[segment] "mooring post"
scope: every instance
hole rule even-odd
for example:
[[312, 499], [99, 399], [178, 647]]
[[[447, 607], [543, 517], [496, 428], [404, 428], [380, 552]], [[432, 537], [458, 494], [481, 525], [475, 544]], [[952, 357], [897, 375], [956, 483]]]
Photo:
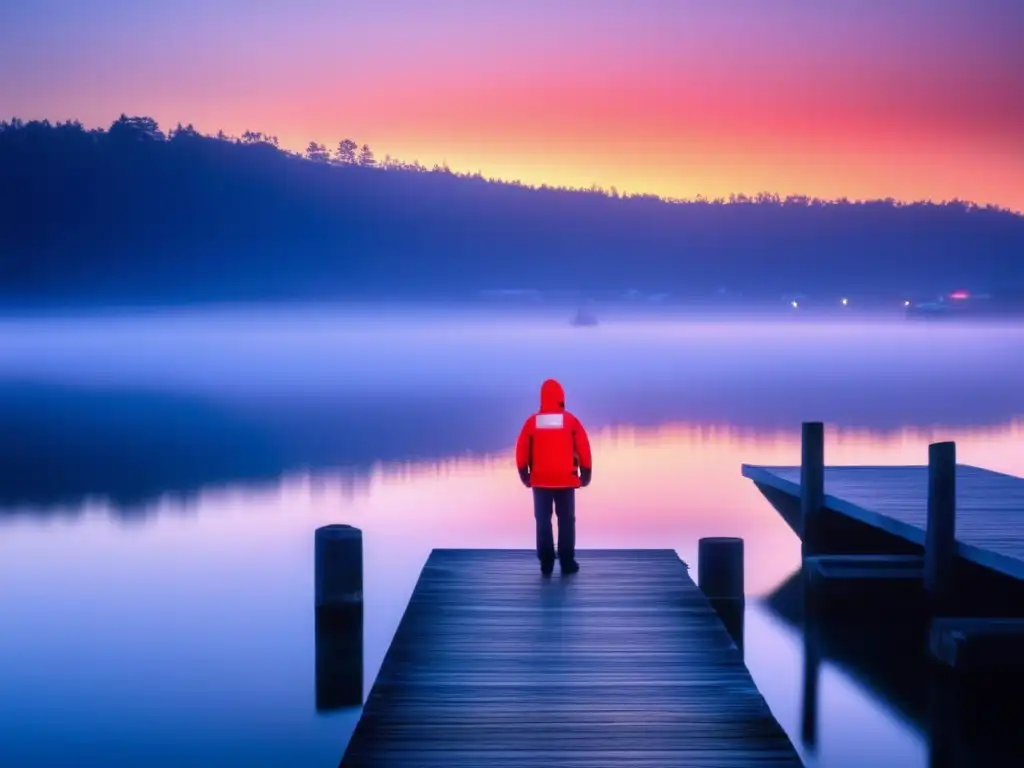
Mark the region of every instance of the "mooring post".
[[800, 487], [802, 557], [818, 554], [821, 546], [820, 539], [821, 517], [824, 504], [824, 437], [823, 422], [804, 422], [802, 426], [801, 441], [801, 460]]
[[316, 709], [323, 713], [347, 707], [361, 706], [363, 699], [363, 597], [362, 534], [360, 530], [348, 525], [335, 524], [321, 527], [315, 531], [315, 599], [314, 604]]
[[744, 539], [732, 537], [707, 537], [699, 540], [698, 555], [698, 586], [708, 599], [741, 653], [743, 652], [743, 633], [745, 602], [744, 591]]
[[927, 525], [925, 542], [924, 586], [932, 615], [946, 615], [950, 609], [953, 597], [953, 573], [956, 549], [955, 534], [956, 499], [956, 458], [955, 441], [932, 443], [929, 448]]
[[316, 609], [349, 607], [362, 604], [363, 579], [362, 556], [362, 532], [353, 526], [341, 524], [332, 524], [315, 529], [315, 605]]

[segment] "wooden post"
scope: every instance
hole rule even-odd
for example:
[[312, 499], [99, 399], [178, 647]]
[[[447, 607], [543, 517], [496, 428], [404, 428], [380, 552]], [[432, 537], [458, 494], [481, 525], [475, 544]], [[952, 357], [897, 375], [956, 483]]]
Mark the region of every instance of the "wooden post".
[[708, 537], [699, 540], [698, 557], [698, 586], [706, 596], [738, 648], [743, 653], [743, 631], [745, 603], [744, 590], [744, 544], [742, 538], [726, 537]]
[[924, 584], [932, 615], [946, 615], [951, 608], [953, 593], [952, 577], [956, 553], [955, 530], [956, 500], [956, 458], [955, 443], [950, 441], [931, 444], [929, 448], [927, 525], [925, 543]]
[[719, 599], [744, 599], [744, 543], [742, 538], [728, 537], [708, 537], [699, 540], [698, 559], [698, 585], [707, 597]]
[[338, 524], [319, 527], [315, 532], [315, 609], [338, 608], [362, 604], [363, 579], [362, 558], [362, 532], [353, 526]]
[[363, 603], [362, 532], [348, 525], [335, 524], [318, 528], [315, 532], [315, 691], [317, 712], [328, 712], [343, 708], [360, 706], [363, 701]]
[[824, 504], [824, 445], [823, 422], [804, 422], [802, 426], [801, 445], [801, 501], [802, 557], [818, 554], [821, 546], [820, 540], [821, 516]]

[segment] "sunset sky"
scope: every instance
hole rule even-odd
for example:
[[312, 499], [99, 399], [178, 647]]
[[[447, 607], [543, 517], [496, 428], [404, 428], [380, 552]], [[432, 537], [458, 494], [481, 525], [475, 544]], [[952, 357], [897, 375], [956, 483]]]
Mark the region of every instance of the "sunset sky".
[[528, 182], [609, 187], [681, 197], [763, 191], [831, 197], [959, 198], [1024, 210], [1024, 3], [1019, 0], [392, 0], [175, 0], [32, 0], [0, 9], [0, 114], [26, 118], [79, 119], [89, 126], [106, 126], [121, 113], [152, 115], [165, 127], [191, 122], [202, 132], [258, 130], [277, 135], [284, 146], [301, 150], [311, 139], [334, 146], [348, 136], [395, 157]]

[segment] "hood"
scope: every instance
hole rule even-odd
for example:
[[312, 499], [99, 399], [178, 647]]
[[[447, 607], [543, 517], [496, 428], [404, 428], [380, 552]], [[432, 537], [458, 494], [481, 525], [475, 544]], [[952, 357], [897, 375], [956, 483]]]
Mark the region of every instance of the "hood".
[[548, 379], [542, 384], [540, 394], [541, 405], [540, 410], [547, 413], [556, 412], [560, 412], [565, 410], [565, 398], [564, 391], [560, 383], [553, 379]]

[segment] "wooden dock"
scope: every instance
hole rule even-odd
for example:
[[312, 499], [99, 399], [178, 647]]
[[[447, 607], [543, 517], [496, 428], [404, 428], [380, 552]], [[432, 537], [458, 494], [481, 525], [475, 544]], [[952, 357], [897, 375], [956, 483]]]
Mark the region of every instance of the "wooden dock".
[[[956, 553], [962, 558], [1016, 579], [1024, 579], [1024, 479], [969, 465], [957, 464], [956, 469]], [[911, 544], [924, 548], [928, 517], [928, 466], [826, 466], [824, 472], [824, 507], [830, 512], [841, 514], [900, 538]], [[801, 491], [799, 466], [742, 466], [742, 474], [760, 487], [790, 497], [797, 509]]]
[[580, 552], [580, 574], [542, 578], [533, 552], [502, 550], [434, 550], [426, 563], [341, 763], [344, 768], [404, 766], [460, 768], [464, 766], [655, 767], [801, 766], [800, 758], [753, 682], [738, 648], [679, 558], [672, 550], [609, 550]]
[[742, 466], [742, 474], [753, 482], [802, 540], [804, 581], [808, 609], [819, 616], [829, 611], [850, 617], [863, 607], [871, 613], [893, 608], [910, 620], [919, 614], [928, 621], [929, 652], [933, 660], [951, 668], [976, 673], [984, 669], [1001, 677], [1011, 666], [1024, 673], [1024, 479], [956, 462], [955, 443], [943, 442], [929, 445], [927, 466], [826, 466], [822, 423], [808, 422], [802, 425], [801, 466]]

